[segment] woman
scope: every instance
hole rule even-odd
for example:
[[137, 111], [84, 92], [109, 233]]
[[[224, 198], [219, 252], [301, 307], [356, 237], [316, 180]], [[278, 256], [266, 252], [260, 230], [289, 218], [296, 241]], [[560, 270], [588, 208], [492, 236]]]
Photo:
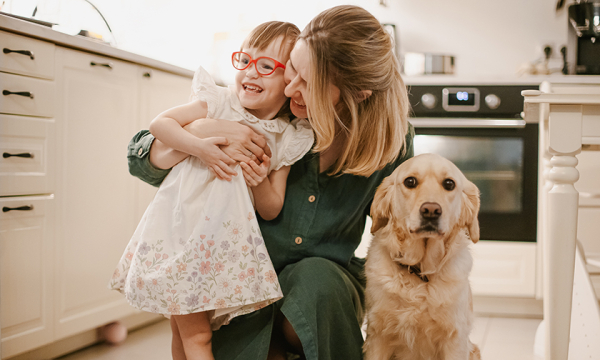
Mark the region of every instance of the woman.
[[[213, 349], [216, 359], [284, 359], [286, 351], [296, 352], [308, 359], [361, 359], [363, 338], [360, 329], [363, 320], [364, 280], [362, 276], [364, 261], [352, 256], [360, 241], [376, 188], [398, 165], [413, 155], [412, 140], [414, 133], [407, 121], [409, 105], [390, 37], [372, 15], [363, 9], [355, 6], [338, 6], [323, 12], [313, 19], [300, 36], [286, 65], [286, 95], [291, 98], [291, 109], [295, 116], [308, 118], [316, 134], [316, 144], [313, 150], [290, 168], [284, 206], [278, 217], [271, 221], [260, 221], [261, 230], [282, 286], [284, 298], [272, 305], [248, 315], [234, 320], [213, 334]], [[159, 184], [169, 171], [156, 168], [153, 164], [166, 168], [185, 155], [174, 152], [152, 138], [147, 132], [141, 131], [132, 140], [129, 147], [130, 172], [148, 183]], [[188, 130], [200, 137], [225, 136], [231, 145], [222, 149], [235, 161], [248, 161], [250, 156], [262, 157], [264, 140], [238, 124], [206, 119], [198, 121]], [[233, 171], [223, 177], [234, 175]]]

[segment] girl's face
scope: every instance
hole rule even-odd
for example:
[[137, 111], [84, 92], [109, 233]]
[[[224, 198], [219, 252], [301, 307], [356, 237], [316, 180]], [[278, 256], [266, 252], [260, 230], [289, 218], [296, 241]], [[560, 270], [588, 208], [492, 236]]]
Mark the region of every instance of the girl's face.
[[[272, 74], [265, 76], [258, 74], [253, 63], [247, 69], [238, 71], [235, 78], [235, 85], [237, 94], [242, 106], [259, 119], [273, 119], [287, 100], [284, 92], [285, 87], [284, 74], [284, 69], [278, 67]], [[287, 62], [288, 58], [282, 58], [281, 52], [283, 37], [279, 37], [269, 44], [267, 48], [261, 51], [255, 48], [243, 48], [242, 51], [248, 54], [254, 59], [265, 56], [272, 58], [284, 64]]]
[[[310, 99], [307, 88], [307, 80], [311, 78], [311, 70], [309, 55], [309, 50], [308, 46], [304, 40], [298, 40], [290, 54], [290, 58], [286, 65], [285, 74], [285, 81], [287, 85], [285, 88], [285, 95], [291, 98], [290, 107], [293, 114], [300, 118], [308, 118], [307, 107], [311, 105], [306, 103]], [[334, 106], [339, 102], [340, 91], [338, 87], [331, 83], [329, 89], [331, 98]]]

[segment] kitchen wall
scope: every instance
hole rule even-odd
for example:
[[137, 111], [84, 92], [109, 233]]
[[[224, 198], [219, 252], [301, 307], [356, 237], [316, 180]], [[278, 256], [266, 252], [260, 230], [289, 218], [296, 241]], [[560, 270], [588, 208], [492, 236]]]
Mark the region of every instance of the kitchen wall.
[[[382, 22], [395, 24], [401, 52], [430, 52], [456, 55], [456, 72], [458, 76], [513, 76], [521, 64], [541, 58], [543, 45], [550, 44], [554, 46], [555, 67], [561, 67], [559, 48], [567, 42], [567, 18], [565, 8], [556, 14], [555, 8], [556, 0], [385, 0], [386, 6], [379, 5], [381, 0], [360, 0], [344, 2], [335, 0], [317, 0], [287, 1], [255, 0], [250, 2], [239, 0], [218, 1], [208, 0], [91, 0], [102, 12], [111, 26], [119, 47], [124, 49], [191, 69], [201, 64], [227, 83], [231, 81], [233, 72], [228, 64], [231, 51], [238, 48], [245, 35], [258, 23], [269, 20], [281, 20], [294, 22], [302, 29], [314, 15], [327, 8], [343, 3], [350, 3], [361, 6], [372, 12]], [[60, 23], [62, 31], [76, 33], [82, 26], [104, 34], [106, 39], [110, 38], [100, 18], [84, 0], [5, 0], [3, 10], [29, 15], [37, 3], [39, 8], [38, 16]]]

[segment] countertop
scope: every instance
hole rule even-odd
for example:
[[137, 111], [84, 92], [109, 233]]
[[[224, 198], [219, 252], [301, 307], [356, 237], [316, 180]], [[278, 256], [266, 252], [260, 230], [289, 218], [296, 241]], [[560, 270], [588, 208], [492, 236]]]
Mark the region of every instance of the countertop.
[[0, 14], [0, 30], [11, 32], [54, 43], [61, 46], [85, 51], [126, 61], [143, 65], [168, 72], [188, 77], [193, 77], [194, 71], [190, 70], [133, 53], [81, 36], [75, 35], [75, 36], [59, 32], [49, 27], [18, 19], [8, 16]]
[[441, 75], [409, 76], [402, 76], [406, 85], [500, 85], [539, 85], [546, 81], [557, 84], [561, 83], [566, 84], [591, 84], [600, 85], [600, 75], [570, 75], [555, 74], [544, 76], [524, 76], [520, 77], [516, 76], [471, 76]]

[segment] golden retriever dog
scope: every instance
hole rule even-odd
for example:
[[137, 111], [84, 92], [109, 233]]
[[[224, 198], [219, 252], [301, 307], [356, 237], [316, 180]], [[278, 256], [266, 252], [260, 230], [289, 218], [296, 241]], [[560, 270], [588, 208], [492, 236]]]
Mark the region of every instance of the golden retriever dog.
[[468, 245], [479, 240], [479, 225], [477, 217], [479, 209], [479, 190], [452, 162], [436, 154], [423, 154], [406, 161], [382, 182], [375, 195], [371, 210], [373, 239], [369, 248], [365, 268], [366, 278], [367, 336], [364, 346], [365, 360], [409, 359], [414, 360], [480, 360], [480, 350], [469, 339], [473, 318], [471, 292], [468, 277], [473, 264]]

